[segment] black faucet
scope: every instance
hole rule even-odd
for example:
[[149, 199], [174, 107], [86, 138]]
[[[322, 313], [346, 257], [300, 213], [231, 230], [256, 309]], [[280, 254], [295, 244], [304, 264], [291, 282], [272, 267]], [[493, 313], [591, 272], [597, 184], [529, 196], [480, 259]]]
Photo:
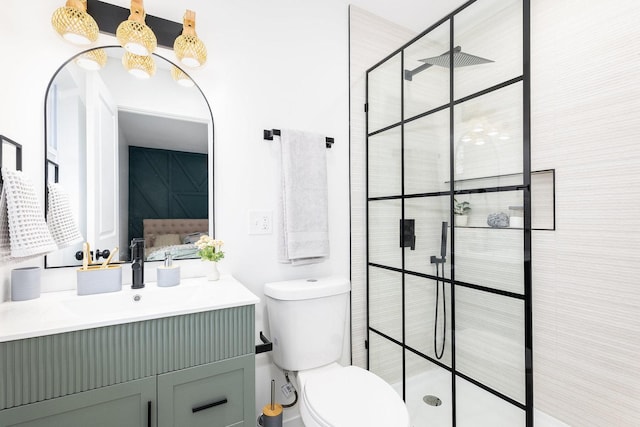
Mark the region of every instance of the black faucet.
[[143, 238], [133, 238], [131, 242], [131, 253], [132, 263], [131, 267], [132, 271], [132, 289], [140, 289], [145, 287], [144, 280], [144, 263], [145, 241]]

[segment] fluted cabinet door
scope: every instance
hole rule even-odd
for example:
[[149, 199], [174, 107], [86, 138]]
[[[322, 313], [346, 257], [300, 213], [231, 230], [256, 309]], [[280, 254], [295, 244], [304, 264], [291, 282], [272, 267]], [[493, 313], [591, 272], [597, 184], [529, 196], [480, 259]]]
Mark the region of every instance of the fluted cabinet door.
[[84, 392], [9, 409], [0, 412], [0, 427], [6, 427], [18, 426], [23, 427], [127, 427], [156, 426], [155, 413], [156, 383], [156, 376], [132, 381]]

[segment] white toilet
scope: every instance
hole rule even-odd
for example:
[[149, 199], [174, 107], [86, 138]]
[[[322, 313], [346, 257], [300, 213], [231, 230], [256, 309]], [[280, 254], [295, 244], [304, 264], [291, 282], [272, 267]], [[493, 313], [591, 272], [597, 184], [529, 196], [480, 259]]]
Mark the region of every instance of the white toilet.
[[264, 292], [266, 296], [270, 331], [273, 344], [273, 356], [275, 364], [284, 370], [297, 372], [297, 382], [301, 417], [306, 427], [409, 427], [409, 416], [404, 402], [391, 386], [373, 373], [355, 366], [343, 367], [337, 363], [342, 354], [350, 287], [350, 283], [346, 278], [331, 277], [327, 278], [275, 282], [265, 284]]

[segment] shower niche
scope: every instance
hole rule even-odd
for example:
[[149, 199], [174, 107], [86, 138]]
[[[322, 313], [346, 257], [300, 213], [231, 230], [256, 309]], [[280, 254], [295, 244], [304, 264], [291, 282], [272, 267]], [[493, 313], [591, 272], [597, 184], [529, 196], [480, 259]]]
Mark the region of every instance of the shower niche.
[[[531, 275], [531, 180], [529, 128], [529, 0], [478, 0], [470, 1], [367, 70], [367, 328], [368, 368], [389, 382], [406, 401], [414, 425], [447, 426], [533, 426]], [[466, 225], [456, 227], [454, 204], [467, 201], [470, 208]], [[488, 217], [504, 218], [514, 217], [515, 226], [488, 224]]]

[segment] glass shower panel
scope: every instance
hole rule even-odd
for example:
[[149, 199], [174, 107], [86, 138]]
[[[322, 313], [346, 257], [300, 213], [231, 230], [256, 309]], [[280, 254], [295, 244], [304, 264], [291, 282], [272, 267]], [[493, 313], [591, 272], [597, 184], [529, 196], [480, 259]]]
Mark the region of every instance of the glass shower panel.
[[[501, 192], [456, 195], [458, 202], [466, 201], [470, 202], [471, 210], [467, 226], [456, 226], [455, 233], [455, 280], [520, 294], [524, 293], [524, 233], [522, 228], [509, 227], [508, 207], [523, 206], [523, 191], [505, 191]], [[488, 223], [490, 214], [496, 223], [505, 220], [506, 228], [490, 227]]]
[[[448, 262], [450, 250], [450, 196], [436, 196], [434, 197], [419, 197], [405, 199], [405, 219], [413, 219], [415, 223], [415, 243], [413, 251], [410, 247], [404, 248], [405, 262], [405, 270], [435, 276], [436, 272], [435, 264], [431, 263], [431, 256], [441, 257], [441, 249], [444, 244], [447, 256], [447, 262], [438, 266], [441, 277], [444, 269], [445, 277], [450, 277], [450, 263]], [[442, 237], [443, 222], [447, 223], [446, 239], [444, 243]]]
[[523, 300], [457, 286], [455, 293], [455, 309], [456, 329], [455, 334], [456, 370], [465, 375], [520, 403], [525, 404], [525, 392], [524, 305]]
[[454, 109], [454, 168], [455, 190], [522, 184], [523, 158], [523, 133], [522, 82], [511, 85], [456, 105]]
[[369, 332], [369, 370], [380, 377], [392, 386], [401, 397], [403, 396], [403, 348], [399, 345], [373, 332]]
[[375, 267], [369, 267], [369, 326], [374, 329], [398, 341], [402, 342], [402, 323], [403, 319], [402, 310], [402, 273]]
[[401, 127], [396, 127], [369, 137], [367, 149], [368, 157], [367, 161], [368, 173], [368, 197], [398, 196], [402, 193], [401, 178], [402, 157], [401, 154]]
[[[436, 281], [429, 279], [407, 274], [405, 278], [405, 342], [408, 347], [436, 360], [436, 352], [441, 357], [440, 362], [449, 367], [451, 366], [451, 308], [450, 284], [439, 281], [436, 292]], [[436, 339], [434, 344], [434, 333]]]
[[450, 135], [449, 110], [445, 109], [405, 124], [404, 131], [404, 148], [405, 152], [404, 161], [405, 182], [404, 182], [405, 194], [419, 194], [448, 191], [450, 178], [450, 149], [449, 145]]
[[523, 75], [523, 7], [522, 0], [477, 1], [454, 17], [454, 45], [460, 48], [460, 52], [454, 53], [454, 99], [456, 100], [517, 77]]
[[[405, 350], [406, 370], [406, 393], [405, 400], [413, 426], [448, 427], [452, 426], [452, 395], [451, 376], [450, 372], [409, 351]], [[432, 403], [434, 397], [442, 402], [438, 407], [426, 403], [425, 398]]]
[[525, 427], [526, 423], [526, 416], [525, 411], [486, 391], [461, 377], [456, 377], [456, 427], [476, 427], [480, 426], [501, 427]]
[[[532, 215], [525, 201], [531, 155], [525, 151], [525, 113], [529, 113], [527, 91], [529, 79], [525, 66], [528, 43], [529, 14], [524, 0], [487, 0], [467, 3], [367, 72], [367, 293], [368, 368], [391, 384], [405, 398], [413, 425], [452, 426], [533, 427], [533, 388], [525, 372], [525, 348], [532, 342], [531, 313], [524, 310], [531, 306], [530, 257], [531, 237], [523, 222]], [[466, 202], [471, 209], [463, 216], [450, 209]], [[547, 179], [543, 188], [554, 190], [554, 181]], [[540, 205], [553, 206], [553, 199], [547, 196]], [[434, 399], [441, 399], [441, 406], [429, 406]]]
[[404, 84], [404, 116], [405, 120], [449, 103], [450, 74], [448, 68], [444, 67], [439, 64], [443, 56], [447, 56], [450, 49], [450, 23], [446, 21], [413, 43], [404, 50], [404, 68], [403, 72]]
[[369, 262], [389, 267], [402, 268], [402, 252], [400, 246], [400, 241], [399, 230], [402, 213], [401, 209], [402, 203], [398, 198], [393, 200], [376, 200], [368, 202], [368, 224]]
[[371, 133], [393, 124], [400, 122], [401, 118], [401, 54], [399, 53], [368, 73], [368, 133]]

